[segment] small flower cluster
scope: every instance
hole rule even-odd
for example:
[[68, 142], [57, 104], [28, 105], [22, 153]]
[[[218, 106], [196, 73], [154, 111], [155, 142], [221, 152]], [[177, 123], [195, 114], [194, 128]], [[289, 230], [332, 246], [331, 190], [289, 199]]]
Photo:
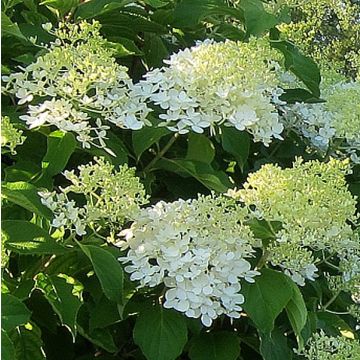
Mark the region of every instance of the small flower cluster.
[[106, 131], [110, 127], [102, 123], [108, 122], [124, 128], [135, 130], [139, 129], [148, 122], [146, 118], [150, 110], [134, 92], [134, 86], [127, 73], [127, 69], [117, 64], [114, 58], [114, 51], [111, 46], [99, 33], [100, 25], [96, 22], [90, 23], [82, 22], [78, 24], [60, 24], [60, 28], [52, 31], [50, 24], [44, 24], [44, 28], [57, 38], [46, 49], [46, 53], [38, 57], [36, 61], [20, 71], [3, 77], [5, 84], [4, 91], [15, 95], [20, 105], [29, 103], [36, 99], [36, 105], [29, 105], [28, 114], [20, 117], [32, 128], [44, 125], [53, 125], [62, 130], [75, 132], [83, 147], [88, 148], [92, 145], [105, 148]]
[[254, 277], [260, 273], [251, 269], [251, 265], [247, 259], [252, 256], [256, 242], [248, 226], [244, 224], [248, 216], [247, 209], [239, 206], [231, 198], [211, 196], [200, 196], [196, 199], [186, 201], [180, 200], [170, 203], [161, 201], [153, 206], [141, 210], [131, 227], [119, 233], [126, 238], [117, 244], [123, 249], [129, 249], [126, 256], [119, 259], [122, 263], [129, 263], [124, 270], [131, 274], [130, 279], [140, 283], [139, 287], [153, 287], [163, 283], [166, 289], [164, 307], [173, 308], [191, 318], [200, 318], [204, 326], [210, 326], [215, 319], [224, 313], [231, 318], [240, 318], [241, 305], [245, 300], [241, 292], [241, 281], [254, 282]]
[[[121, 166], [118, 170], [114, 170], [114, 166], [102, 159], [95, 158], [95, 162], [86, 165], [78, 166], [79, 173], [66, 171], [64, 175], [72, 184], [62, 189], [60, 193], [52, 192], [41, 192], [42, 203], [52, 210], [54, 214], [52, 226], [57, 228], [62, 227], [73, 230], [79, 235], [84, 235], [86, 232], [86, 226], [90, 226], [94, 231], [98, 231], [102, 228], [109, 228], [113, 231], [117, 230], [125, 221], [133, 219], [140, 210], [140, 206], [146, 204], [148, 200], [143, 186], [135, 175], [135, 169], [129, 168], [126, 164]], [[86, 199], [84, 206], [78, 206], [75, 200], [69, 198], [71, 193], [74, 198], [77, 193]]]
[[344, 291], [350, 293], [352, 299], [355, 303], [360, 304], [360, 241], [358, 235], [354, 235], [354, 238], [352, 246], [349, 246], [342, 251], [338, 256], [339, 260], [338, 265], [338, 270], [341, 275], [328, 275], [327, 278], [330, 290], [337, 294], [340, 291]]
[[181, 134], [191, 131], [202, 133], [207, 127], [213, 133], [219, 125], [234, 127], [240, 131], [246, 130], [253, 135], [255, 141], [262, 141], [266, 146], [275, 138], [281, 139], [281, 134], [283, 130], [275, 105], [281, 103], [279, 96], [283, 93], [281, 75], [286, 74], [280, 70], [279, 57], [275, 50], [270, 49], [269, 44], [263, 39], [256, 39], [252, 38], [248, 43], [228, 41], [222, 42], [204, 41], [189, 49], [182, 50], [171, 56], [170, 60], [164, 61], [168, 66], [153, 70], [147, 73], [144, 80], [137, 84], [138, 94], [142, 96], [144, 101], [149, 100], [165, 112], [159, 116], [163, 121], [161, 125]]
[[328, 151], [329, 147], [334, 147], [335, 151], [345, 152], [345, 154], [350, 156], [353, 161], [360, 163], [360, 105], [359, 101], [360, 95], [360, 82], [340, 82], [329, 86], [323, 92], [323, 96], [326, 101], [325, 103], [312, 104], [298, 103], [294, 105], [285, 107], [285, 122], [286, 126], [291, 127], [310, 140], [313, 146], [324, 152]]
[[5, 116], [1, 118], [1, 147], [6, 149], [10, 151], [11, 154], [16, 154], [16, 149], [15, 151], [16, 146], [21, 145], [25, 141], [25, 137], [21, 135], [23, 134], [22, 130], [18, 130], [10, 121], [9, 117]]
[[268, 248], [270, 255], [269, 259], [274, 266], [279, 266], [300, 285], [304, 285], [305, 279], [314, 280], [316, 268], [311, 250], [320, 250], [334, 255], [341, 254], [344, 249], [356, 246], [357, 242], [352, 240], [353, 232], [350, 223], [356, 223], [358, 218], [356, 214], [356, 200], [348, 190], [344, 176], [350, 171], [349, 162], [332, 159], [327, 163], [322, 163], [318, 161], [311, 161], [303, 163], [301, 159], [297, 159], [292, 168], [284, 169], [272, 164], [266, 164], [258, 171], [250, 175], [243, 189], [231, 195], [238, 198], [250, 207], [255, 206], [257, 216], [268, 221], [280, 221], [283, 227], [276, 234], [276, 241], [270, 244]]
[[313, 335], [310, 339], [308, 345], [303, 354], [307, 360], [346, 360], [344, 359], [360, 360], [360, 344], [358, 340], [346, 338], [341, 336], [336, 337], [332, 336], [328, 336], [322, 331]]

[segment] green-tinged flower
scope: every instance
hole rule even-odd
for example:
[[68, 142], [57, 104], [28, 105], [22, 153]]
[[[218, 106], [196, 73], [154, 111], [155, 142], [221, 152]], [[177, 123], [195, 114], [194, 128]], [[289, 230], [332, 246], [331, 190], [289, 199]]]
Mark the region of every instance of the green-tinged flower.
[[247, 209], [235, 203], [232, 199], [222, 196], [209, 195], [186, 201], [180, 200], [170, 203], [161, 201], [153, 206], [141, 210], [130, 228], [120, 232], [126, 239], [117, 243], [123, 250], [128, 249], [126, 256], [119, 259], [122, 263], [128, 263], [124, 270], [130, 274], [130, 279], [140, 283], [139, 287], [154, 286], [164, 283], [166, 290], [164, 297], [164, 307], [173, 308], [192, 318], [200, 318], [204, 326], [210, 326], [215, 319], [223, 314], [233, 318], [239, 318], [244, 297], [241, 293], [241, 285], [243, 281], [254, 282], [259, 272], [255, 271], [248, 260], [254, 253], [253, 247], [257, 242], [249, 228], [245, 223], [249, 215]]
[[20, 105], [32, 102], [36, 96], [37, 105], [28, 107], [28, 114], [20, 117], [32, 128], [44, 125], [53, 125], [64, 131], [74, 131], [84, 147], [97, 146], [105, 148], [106, 130], [110, 127], [102, 124], [102, 122], [134, 130], [139, 129], [147, 122], [146, 117], [150, 111], [147, 107], [134, 92], [132, 82], [127, 73], [127, 68], [116, 63], [114, 56], [114, 51], [110, 43], [101, 36], [99, 31], [100, 27], [99, 22], [90, 23], [82, 22], [78, 24], [65, 23], [59, 25], [58, 29], [52, 31], [49, 26], [43, 26], [57, 39], [46, 48], [45, 54], [39, 56], [34, 63], [29, 65], [20, 72], [3, 77], [5, 84], [4, 91], [15, 95]]
[[16, 154], [16, 149], [15, 151], [16, 146], [21, 145], [25, 141], [26, 137], [22, 136], [22, 130], [17, 129], [10, 121], [9, 117], [5, 116], [1, 118], [1, 147], [6, 149], [10, 151], [12, 155]]
[[[135, 175], [135, 168], [129, 168], [125, 163], [117, 171], [113, 165], [101, 159], [95, 158], [94, 162], [86, 165], [78, 166], [78, 172], [70, 171], [65, 171], [64, 175], [72, 183], [68, 186], [61, 189], [61, 193], [40, 193], [42, 198], [42, 202], [52, 210], [55, 216], [52, 225], [55, 227], [62, 227], [74, 229], [78, 235], [84, 235], [86, 226], [91, 226], [93, 230], [104, 228], [110, 228], [111, 232], [121, 228], [125, 221], [133, 219], [140, 210], [140, 207], [148, 202], [146, 194], [143, 186]], [[85, 198], [85, 205], [80, 205], [70, 198], [75, 198], [76, 193]]]
[[274, 264], [288, 270], [295, 282], [304, 283], [297, 280], [301, 273], [304, 278], [312, 279], [315, 271], [313, 258], [309, 250], [320, 250], [334, 254], [342, 254], [344, 249], [354, 246], [353, 231], [349, 223], [355, 223], [358, 217], [356, 213], [356, 200], [349, 191], [344, 177], [350, 170], [348, 161], [341, 161], [333, 159], [326, 163], [311, 161], [303, 163], [301, 159], [297, 159], [292, 168], [283, 169], [273, 164], [266, 164], [258, 171], [249, 175], [243, 189], [232, 195], [245, 202], [247, 206], [256, 208], [256, 214], [268, 221], [278, 221], [282, 223], [282, 229], [276, 233], [276, 243], [270, 245], [270, 261]]
[[330, 290], [336, 293], [340, 291], [348, 292], [351, 296], [354, 302], [360, 304], [360, 245], [359, 238], [355, 237], [354, 242], [348, 247], [343, 249], [338, 255], [339, 260], [337, 268], [338, 268], [339, 275], [327, 275], [328, 285]]
[[360, 162], [360, 101], [360, 82], [342, 82], [332, 84], [327, 84], [327, 87], [323, 89], [322, 96], [326, 101], [325, 103], [312, 104], [302, 103], [287, 106], [284, 118], [285, 126], [294, 129], [307, 138], [308, 138], [313, 146], [323, 151], [327, 151], [331, 149], [332, 153], [344, 154], [350, 156], [354, 162]]
[[278, 97], [284, 92], [281, 87], [286, 79], [288, 74], [281, 70], [280, 62], [281, 56], [274, 50], [270, 48], [268, 40], [251, 38], [248, 43], [231, 41], [215, 42], [208, 40], [174, 54], [165, 62], [168, 66], [153, 70], [145, 75], [146, 80], [140, 81], [138, 89], [144, 100], [148, 99], [165, 111], [159, 116], [163, 121], [162, 125], [167, 126], [170, 130], [185, 134], [190, 131], [201, 133], [208, 127], [213, 133], [221, 125], [234, 127], [240, 131], [246, 130], [253, 135], [255, 141], [261, 141], [267, 146], [273, 138], [280, 138], [283, 127], [279, 120], [279, 116], [275, 105], [282, 103]]
[[303, 354], [307, 360], [360, 360], [360, 344], [358, 340], [348, 338], [340, 336], [336, 337], [332, 336], [327, 336], [322, 330], [320, 333], [316, 333], [311, 337], [305, 350]]

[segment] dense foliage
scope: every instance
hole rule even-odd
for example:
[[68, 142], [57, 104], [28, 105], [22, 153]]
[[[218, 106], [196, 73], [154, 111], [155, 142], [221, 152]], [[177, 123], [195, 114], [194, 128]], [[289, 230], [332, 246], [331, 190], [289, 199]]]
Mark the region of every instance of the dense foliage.
[[1, 131], [2, 161], [2, 360], [88, 360], [92, 359], [207, 360], [263, 359], [268, 360], [360, 360], [360, 237], [359, 214], [360, 178], [360, 2], [347, 0], [296, 1], [224, 0], [44, 0], [2, 0], [2, 108]]

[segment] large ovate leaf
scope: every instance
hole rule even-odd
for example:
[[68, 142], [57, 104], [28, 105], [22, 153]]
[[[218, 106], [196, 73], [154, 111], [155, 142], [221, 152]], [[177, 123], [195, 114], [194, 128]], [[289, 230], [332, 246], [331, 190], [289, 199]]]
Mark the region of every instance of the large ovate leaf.
[[347, 322], [342, 319], [339, 315], [323, 311], [321, 311], [314, 313], [316, 318], [316, 328], [324, 330], [327, 333], [332, 336], [339, 336], [343, 332], [351, 332], [353, 331]]
[[263, 3], [261, 0], [241, 0], [240, 6], [243, 10], [246, 30], [248, 35], [260, 35], [275, 26], [278, 22], [277, 18], [272, 14], [265, 11]]
[[12, 295], [8, 294], [2, 294], [1, 297], [1, 325], [3, 329], [7, 332], [19, 326], [27, 323], [30, 319], [31, 312], [29, 310], [18, 298]]
[[197, 25], [201, 21], [207, 19], [213, 15], [230, 15], [238, 19], [243, 19], [243, 14], [241, 10], [226, 6], [225, 2], [221, 0], [199, 0], [195, 1], [191, 0], [181, 0], [177, 5], [174, 10], [173, 15], [173, 26], [181, 28], [191, 27]]
[[135, 324], [133, 337], [135, 342], [140, 348], [148, 360], [175, 360], [182, 352], [187, 340], [187, 331], [186, 322], [183, 316], [175, 311], [164, 309], [159, 306], [157, 306], [141, 313], [137, 319]]
[[75, 18], [88, 19], [95, 17], [112, 10], [123, 7], [125, 5], [131, 2], [130, 0], [90, 0], [79, 5], [75, 13]]
[[315, 97], [320, 97], [320, 91], [319, 87], [321, 79], [320, 73], [319, 69], [317, 65], [310, 57], [303, 55], [300, 51], [295, 45], [288, 41], [282, 40], [271, 40], [271, 46], [276, 49], [280, 50], [283, 54], [285, 59], [285, 65], [286, 69], [291, 71], [300, 79], [301, 79]]
[[58, 174], [63, 171], [71, 155], [76, 147], [76, 139], [72, 133], [66, 133], [59, 131], [55, 131], [48, 135], [47, 142], [47, 151], [44, 157], [42, 162], [43, 176], [51, 177]]
[[1, 360], [18, 360], [15, 354], [15, 349], [14, 345], [12, 341], [5, 330], [1, 329]]
[[45, 355], [42, 346], [41, 331], [34, 323], [30, 323], [26, 327], [22, 326], [11, 334], [11, 339], [15, 347], [14, 358], [20, 360], [45, 360]]
[[59, 276], [51, 276], [41, 273], [36, 276], [36, 288], [42, 291], [45, 297], [59, 317], [62, 324], [68, 327], [75, 339], [76, 332], [76, 320], [78, 311], [82, 304], [79, 298], [75, 292], [76, 290], [73, 284], [67, 281], [67, 279]]
[[190, 133], [188, 141], [188, 146], [186, 158], [188, 160], [193, 160], [209, 164], [212, 162], [215, 156], [215, 150], [214, 146], [209, 138], [202, 134]]
[[100, 247], [92, 245], [83, 245], [79, 244], [80, 247], [85, 254], [90, 260], [94, 269], [95, 274], [98, 278], [105, 295], [108, 299], [117, 303], [123, 303], [123, 271], [121, 266], [119, 262], [111, 253]]
[[170, 133], [170, 131], [163, 127], [145, 127], [132, 133], [132, 140], [134, 152], [137, 158], [139, 159], [142, 153], [146, 150], [152, 145], [160, 140], [164, 136]]
[[103, 30], [107, 33], [113, 35], [119, 35], [131, 39], [136, 40], [137, 34], [143, 32], [153, 33], [158, 34], [166, 34], [167, 30], [166, 27], [156, 22], [151, 20], [147, 17], [143, 15], [135, 13], [123, 11], [122, 9], [118, 10], [115, 10], [102, 15], [98, 19], [101, 21]]
[[199, 335], [192, 341], [189, 353], [190, 360], [236, 360], [240, 354], [240, 346], [239, 339], [235, 333], [224, 331], [216, 332], [202, 333]]
[[307, 321], [307, 309], [302, 295], [299, 289], [295, 283], [293, 285], [293, 294], [290, 300], [286, 306], [286, 311], [290, 322], [297, 338], [298, 345], [300, 351], [304, 345], [304, 341], [302, 337], [301, 333]]
[[44, 5], [47, 6], [50, 10], [55, 11], [58, 16], [64, 16], [79, 4], [80, 0], [43, 0], [40, 5]]
[[226, 127], [222, 127], [221, 140], [223, 149], [234, 156], [241, 170], [242, 170], [247, 160], [249, 155], [250, 145], [250, 139], [248, 133], [244, 132], [241, 132], [234, 128]]
[[145, 45], [143, 49], [145, 54], [145, 58], [148, 68], [158, 67], [162, 67], [164, 59], [168, 58], [169, 52], [164, 42], [161, 37], [155, 34], [147, 34], [145, 37]]
[[27, 41], [26, 37], [23, 35], [19, 28], [17, 24], [12, 22], [8, 16], [3, 12], [1, 12], [1, 36], [6, 37], [15, 37], [19, 39]]
[[165, 170], [177, 173], [182, 176], [186, 177], [190, 176], [193, 177], [201, 183], [210, 190], [214, 190], [218, 192], [226, 192], [229, 188], [233, 186], [228, 177], [224, 172], [213, 169], [209, 164], [197, 161], [178, 159], [180, 160], [162, 159], [157, 162], [156, 166]]
[[265, 333], [270, 333], [274, 327], [274, 321], [286, 306], [293, 295], [293, 291], [292, 282], [289, 277], [280, 272], [268, 269], [263, 269], [260, 276], [255, 278], [255, 284], [244, 283], [243, 286], [242, 293], [244, 294], [245, 300], [243, 307], [258, 329]]
[[260, 351], [262, 355], [264, 360], [291, 360], [293, 357], [293, 352], [291, 348], [288, 344], [287, 339], [283, 333], [276, 327], [270, 334], [260, 333]]
[[9, 201], [14, 203], [36, 214], [44, 217], [48, 219], [52, 219], [52, 212], [45, 206], [41, 202], [40, 197], [38, 193], [39, 190], [34, 186], [28, 183], [24, 182], [15, 182], [13, 183], [6, 183], [2, 185], [2, 196]]
[[6, 220], [2, 222], [2, 227], [1, 231], [3, 236], [3, 243], [5, 248], [18, 253], [27, 255], [42, 254], [64, 254], [68, 249], [58, 243], [44, 230], [40, 227], [27, 221], [19, 220]]
[[121, 316], [120, 316], [118, 304], [109, 300], [103, 295], [98, 302], [89, 310], [90, 314], [89, 323], [89, 327], [90, 331], [91, 331], [97, 328], [104, 328], [117, 322], [121, 321]]

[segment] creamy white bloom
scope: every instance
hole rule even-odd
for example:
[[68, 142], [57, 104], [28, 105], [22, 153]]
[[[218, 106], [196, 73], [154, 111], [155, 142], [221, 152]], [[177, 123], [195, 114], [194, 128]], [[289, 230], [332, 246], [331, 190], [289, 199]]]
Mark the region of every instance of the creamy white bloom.
[[[47, 52], [37, 58], [35, 62], [17, 72], [2, 78], [5, 83], [3, 90], [8, 93], [15, 95], [20, 105], [31, 103], [36, 97], [37, 105], [28, 105], [28, 114], [21, 117], [31, 128], [53, 125], [64, 131], [71, 131], [77, 134], [78, 141], [87, 149], [90, 145], [105, 148], [106, 133], [111, 124], [128, 129], [137, 130], [150, 123], [146, 118], [150, 110], [135, 91], [133, 83], [127, 73], [127, 68], [116, 63], [113, 50], [110, 45], [99, 33], [100, 25], [96, 22], [90, 23], [82, 22], [78, 24], [62, 23], [56, 31], [47, 30], [57, 38], [47, 48]], [[44, 28], [49, 30], [49, 24], [45, 24]]]
[[238, 318], [242, 309], [241, 304], [245, 301], [241, 291], [242, 281], [253, 282], [258, 272], [251, 269], [251, 265], [247, 259], [252, 256], [255, 240], [249, 228], [244, 223], [248, 215], [247, 211], [228, 198], [211, 196], [201, 196], [195, 200], [179, 200], [172, 203], [160, 202], [151, 207], [142, 210], [131, 227], [120, 234], [125, 240], [118, 241], [118, 246], [128, 250], [126, 256], [119, 259], [125, 265], [125, 271], [131, 274], [129, 279], [139, 282], [139, 287], [149, 286], [153, 287], [163, 283], [166, 287], [164, 307], [173, 308], [189, 317], [200, 318], [204, 326], [210, 326], [217, 317], [224, 314], [232, 318]]
[[360, 147], [360, 85], [359, 81], [351, 82], [340, 81], [340, 82], [329, 84], [323, 89], [322, 96], [327, 102], [314, 104], [304, 103], [298, 103], [284, 107], [283, 118], [284, 125], [295, 130], [310, 141], [311, 145], [323, 152], [328, 152], [330, 148], [332, 156], [338, 154], [344, 156], [349, 156], [355, 163], [359, 163]]
[[275, 105], [283, 104], [278, 97], [284, 92], [280, 87], [283, 83], [279, 76], [284, 74], [279, 63], [279, 57], [275, 50], [270, 49], [269, 44], [263, 39], [253, 39], [249, 43], [228, 41], [218, 43], [211, 41], [198, 42], [196, 46], [182, 50], [171, 56], [169, 60], [164, 61], [168, 66], [152, 70], [145, 75], [145, 79], [136, 85], [136, 93], [141, 95], [144, 101], [150, 101], [161, 109], [160, 119], [165, 120], [162, 124], [172, 130], [182, 134], [190, 131], [201, 133], [210, 128], [212, 134], [221, 125], [234, 127], [240, 131], [247, 131], [253, 135], [255, 141], [262, 141], [266, 146], [275, 138], [281, 139], [283, 125], [279, 121], [279, 117]]

